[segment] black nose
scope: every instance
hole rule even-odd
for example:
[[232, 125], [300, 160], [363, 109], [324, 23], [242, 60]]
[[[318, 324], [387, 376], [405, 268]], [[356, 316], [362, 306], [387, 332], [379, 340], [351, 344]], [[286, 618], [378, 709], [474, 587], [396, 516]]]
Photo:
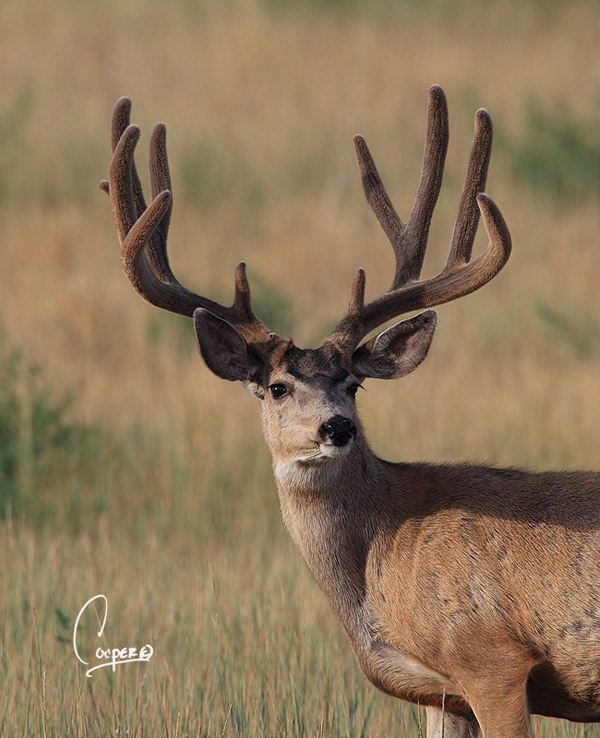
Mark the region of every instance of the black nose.
[[341, 415], [337, 415], [330, 418], [322, 424], [319, 430], [321, 437], [330, 439], [334, 446], [343, 446], [349, 443], [356, 433], [356, 427], [352, 420]]

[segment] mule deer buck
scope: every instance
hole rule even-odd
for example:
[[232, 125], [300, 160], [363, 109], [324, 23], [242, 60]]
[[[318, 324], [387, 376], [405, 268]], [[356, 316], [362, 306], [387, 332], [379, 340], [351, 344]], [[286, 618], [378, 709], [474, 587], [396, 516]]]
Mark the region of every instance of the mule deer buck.
[[[422, 174], [412, 210], [406, 224], [395, 213], [364, 140], [357, 136], [354, 143], [366, 198], [394, 249], [396, 267], [390, 289], [365, 303], [365, 274], [361, 269], [354, 278], [347, 312], [318, 349], [301, 349], [272, 331], [253, 314], [244, 263], [236, 267], [234, 302], [229, 308], [184, 288], [172, 273], [165, 249], [172, 205], [164, 125], [155, 126], [150, 145], [150, 205], [146, 205], [133, 157], [140, 130], [129, 123], [131, 101], [123, 97], [113, 111], [110, 179], [101, 185], [110, 196], [126, 275], [141, 296], [158, 307], [192, 317], [202, 357], [213, 372], [223, 379], [240, 382], [261, 401], [264, 434], [269, 448], [285, 523], [346, 633], [362, 671], [383, 693], [427, 707], [427, 735], [525, 738], [531, 735], [530, 713], [584, 721], [600, 721], [600, 474], [579, 472], [534, 473], [480, 466], [391, 463], [374, 456], [365, 438], [355, 405], [355, 394], [365, 378], [394, 379], [413, 371], [426, 357], [437, 319], [430, 309], [395, 324], [363, 342], [374, 329], [400, 314], [453, 300], [481, 288], [503, 268], [511, 251], [510, 235], [499, 209], [484, 192], [492, 140], [491, 119], [485, 110], [477, 111], [473, 143], [446, 265], [437, 276], [419, 281], [431, 218], [440, 187], [448, 138], [448, 117], [444, 92], [436, 85], [430, 90]], [[490, 241], [485, 251], [471, 261], [471, 253], [480, 213]]]

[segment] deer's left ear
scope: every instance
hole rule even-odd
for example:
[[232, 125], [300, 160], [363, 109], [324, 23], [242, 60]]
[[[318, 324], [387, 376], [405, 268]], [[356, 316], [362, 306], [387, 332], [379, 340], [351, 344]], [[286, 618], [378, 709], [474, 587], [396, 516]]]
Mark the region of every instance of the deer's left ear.
[[384, 379], [395, 379], [412, 372], [424, 360], [430, 346], [437, 320], [436, 313], [432, 310], [427, 310], [411, 318], [398, 322], [357, 348], [352, 357], [352, 364], [356, 374], [365, 377]]

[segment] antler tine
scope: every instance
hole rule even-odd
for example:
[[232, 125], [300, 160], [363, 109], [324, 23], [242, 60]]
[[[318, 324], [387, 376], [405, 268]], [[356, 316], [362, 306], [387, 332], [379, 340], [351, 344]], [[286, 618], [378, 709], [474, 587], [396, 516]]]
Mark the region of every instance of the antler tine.
[[[166, 146], [166, 127], [161, 122], [154, 127], [150, 142], [150, 164], [149, 169], [151, 198], [156, 198], [162, 190], [172, 192], [172, 188]], [[171, 283], [176, 285], [178, 282], [171, 270], [167, 254], [166, 245], [173, 205], [172, 196], [169, 205], [158, 227], [155, 236], [149, 242], [146, 253], [149, 262], [153, 270], [162, 281]]]
[[243, 262], [236, 267], [234, 301], [230, 308], [190, 291], [181, 285], [170, 269], [167, 254], [166, 241], [172, 208], [171, 184], [166, 147], [166, 129], [162, 123], [155, 126], [150, 143], [150, 188], [152, 200], [147, 208], [134, 162], [134, 153], [140, 134], [138, 127], [128, 124], [131, 104], [127, 97], [117, 102], [113, 112], [111, 132], [113, 155], [108, 182], [102, 182], [101, 186], [110, 196], [114, 218], [120, 242], [123, 269], [136, 291], [149, 302], [166, 310], [191, 317], [196, 309], [200, 307], [231, 323], [252, 346], [257, 351], [269, 351], [273, 344], [282, 340], [257, 319], [251, 307], [250, 290]]
[[457, 216], [452, 236], [446, 268], [452, 268], [456, 265], [467, 263], [470, 259], [473, 245], [479, 221], [480, 211], [476, 204], [478, 194], [485, 191], [488, 170], [491, 154], [493, 135], [493, 128], [491, 119], [486, 109], [479, 109], [475, 116], [474, 135]]
[[399, 271], [397, 267], [392, 290], [412, 280], [418, 279], [421, 271], [426, 250], [431, 220], [441, 186], [449, 138], [448, 125], [448, 111], [446, 97], [441, 87], [433, 84], [429, 91], [426, 132], [421, 177], [413, 205], [405, 227], [404, 241], [414, 254], [413, 258], [409, 260], [403, 270]]
[[[121, 97], [114, 106], [111, 121], [111, 150], [114, 152], [123, 134], [130, 124], [130, 116], [132, 103], [128, 97]], [[146, 205], [140, 180], [135, 166], [135, 162], [132, 159], [131, 166], [131, 183], [136, 219], [146, 209]], [[107, 180], [101, 182], [101, 186], [108, 194], [109, 188]]]
[[133, 125], [128, 125], [121, 136], [114, 150], [109, 175], [109, 183], [108, 190], [113, 210], [113, 214], [120, 242], [122, 243], [138, 218], [138, 213], [134, 198], [133, 153], [140, 135], [140, 129]]
[[[364, 305], [364, 273], [355, 277], [347, 312], [328, 339], [346, 352], [352, 352], [363, 337], [376, 327], [405, 312], [444, 303], [475, 291], [492, 279], [508, 260], [511, 249], [510, 233], [499, 209], [488, 196], [482, 193], [485, 187], [492, 143], [492, 124], [488, 112], [482, 109], [476, 113], [473, 142], [446, 265], [438, 275], [429, 279], [418, 281], [424, 257], [432, 214], [439, 193], [448, 139], [447, 108], [444, 94], [440, 87], [434, 86], [430, 89], [426, 140], [421, 178], [409, 220], [403, 225], [387, 195], [364, 140], [355, 136], [355, 149], [366, 198], [394, 249], [396, 260], [395, 276], [390, 290]], [[470, 262], [480, 212], [489, 238], [488, 248]]]

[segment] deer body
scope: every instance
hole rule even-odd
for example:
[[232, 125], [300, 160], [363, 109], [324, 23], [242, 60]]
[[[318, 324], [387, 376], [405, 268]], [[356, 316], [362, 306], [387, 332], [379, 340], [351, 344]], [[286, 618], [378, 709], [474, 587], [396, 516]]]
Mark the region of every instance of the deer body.
[[[600, 720], [600, 496], [600, 474], [534, 473], [472, 466], [389, 464], [358, 447], [342, 471], [335, 489], [345, 489], [345, 496], [333, 494], [331, 472], [309, 473], [307, 486], [277, 480], [283, 516], [290, 533], [346, 630], [362, 670], [374, 685], [390, 695], [420, 704], [441, 707], [468, 716], [472, 705], [490, 695], [497, 701], [502, 689], [519, 691], [533, 713], [584, 721]], [[573, 484], [587, 490], [573, 498]], [[507, 482], [514, 493], [507, 496]]]
[[[374, 329], [402, 313], [443, 303], [474, 291], [494, 277], [510, 257], [511, 238], [498, 207], [483, 193], [491, 149], [491, 120], [484, 109], [476, 114], [474, 139], [446, 265], [437, 276], [419, 281], [432, 213], [440, 187], [448, 136], [446, 101], [440, 87], [430, 89], [423, 168], [413, 208], [406, 224], [396, 215], [363, 138], [355, 137], [355, 149], [366, 197], [394, 249], [396, 269], [390, 290], [365, 303], [365, 273], [356, 273], [346, 314], [318, 349], [300, 349], [265, 326], [253, 314], [244, 264], [237, 265], [233, 305], [227, 307], [185, 289], [172, 273], [165, 249], [172, 204], [164, 125], [156, 126], [151, 141], [150, 172], [151, 203], [147, 206], [132, 157], [140, 131], [129, 124], [130, 102], [125, 97], [114, 107], [112, 129], [113, 160], [109, 180], [101, 185], [109, 193], [121, 246], [123, 268], [135, 289], [150, 303], [193, 318], [200, 351], [208, 367], [223, 379], [240, 382], [261, 401], [264, 436], [271, 453], [284, 522], [345, 630], [361, 668], [372, 684], [389, 695], [427, 706], [428, 737], [467, 738], [482, 733], [490, 738], [529, 738], [531, 712], [582, 721], [600, 720], [600, 473], [535, 473], [470, 465], [393, 464], [379, 459], [368, 446], [357, 413], [355, 396], [365, 378], [394, 379], [413, 371], [425, 358], [436, 326], [436, 314], [430, 309], [395, 324], [361, 343]], [[486, 251], [470, 259], [480, 213], [490, 239]]]

